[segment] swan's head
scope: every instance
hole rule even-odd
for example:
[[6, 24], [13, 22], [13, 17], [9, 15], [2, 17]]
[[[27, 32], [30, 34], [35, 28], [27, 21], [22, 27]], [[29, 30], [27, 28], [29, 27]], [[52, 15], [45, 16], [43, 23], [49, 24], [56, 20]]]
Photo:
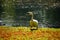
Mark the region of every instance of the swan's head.
[[27, 12], [31, 20], [33, 19], [33, 12]]
[[27, 11], [28, 15], [33, 15], [33, 12], [28, 12]]

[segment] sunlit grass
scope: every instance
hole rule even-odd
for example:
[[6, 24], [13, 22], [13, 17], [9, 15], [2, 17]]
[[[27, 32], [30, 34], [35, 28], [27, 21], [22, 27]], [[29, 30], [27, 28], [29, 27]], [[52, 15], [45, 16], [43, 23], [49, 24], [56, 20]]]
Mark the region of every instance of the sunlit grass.
[[30, 27], [21, 27], [23, 26], [19, 27], [9, 27], [1, 26], [0, 29], [0, 40], [60, 40], [60, 27], [59, 29], [57, 28], [38, 28], [38, 30], [34, 30], [32, 31], [31, 32]]

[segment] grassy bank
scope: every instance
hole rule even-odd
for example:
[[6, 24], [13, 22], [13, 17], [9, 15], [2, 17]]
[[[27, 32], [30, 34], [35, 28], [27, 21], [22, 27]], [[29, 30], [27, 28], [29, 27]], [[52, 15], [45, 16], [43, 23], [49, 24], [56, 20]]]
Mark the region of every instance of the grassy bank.
[[59, 29], [57, 28], [38, 28], [38, 30], [35, 30], [31, 31], [29, 27], [10, 27], [0, 26], [0, 40], [60, 40], [60, 27]]

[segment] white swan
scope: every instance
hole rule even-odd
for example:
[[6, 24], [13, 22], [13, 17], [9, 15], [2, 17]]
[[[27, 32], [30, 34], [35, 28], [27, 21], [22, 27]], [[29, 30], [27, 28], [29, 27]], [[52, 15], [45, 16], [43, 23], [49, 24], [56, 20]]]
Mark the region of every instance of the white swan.
[[35, 28], [38, 29], [38, 21], [39, 20], [33, 19], [33, 12], [28, 12], [31, 17], [30, 24], [31, 28], [33, 27], [37, 27]]

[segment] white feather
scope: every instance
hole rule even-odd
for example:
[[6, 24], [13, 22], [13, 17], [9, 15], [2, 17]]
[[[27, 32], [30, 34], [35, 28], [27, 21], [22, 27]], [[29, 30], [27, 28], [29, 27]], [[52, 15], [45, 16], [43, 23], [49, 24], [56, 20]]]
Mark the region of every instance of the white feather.
[[32, 20], [37, 23], [38, 23], [38, 21], [34, 19]]

